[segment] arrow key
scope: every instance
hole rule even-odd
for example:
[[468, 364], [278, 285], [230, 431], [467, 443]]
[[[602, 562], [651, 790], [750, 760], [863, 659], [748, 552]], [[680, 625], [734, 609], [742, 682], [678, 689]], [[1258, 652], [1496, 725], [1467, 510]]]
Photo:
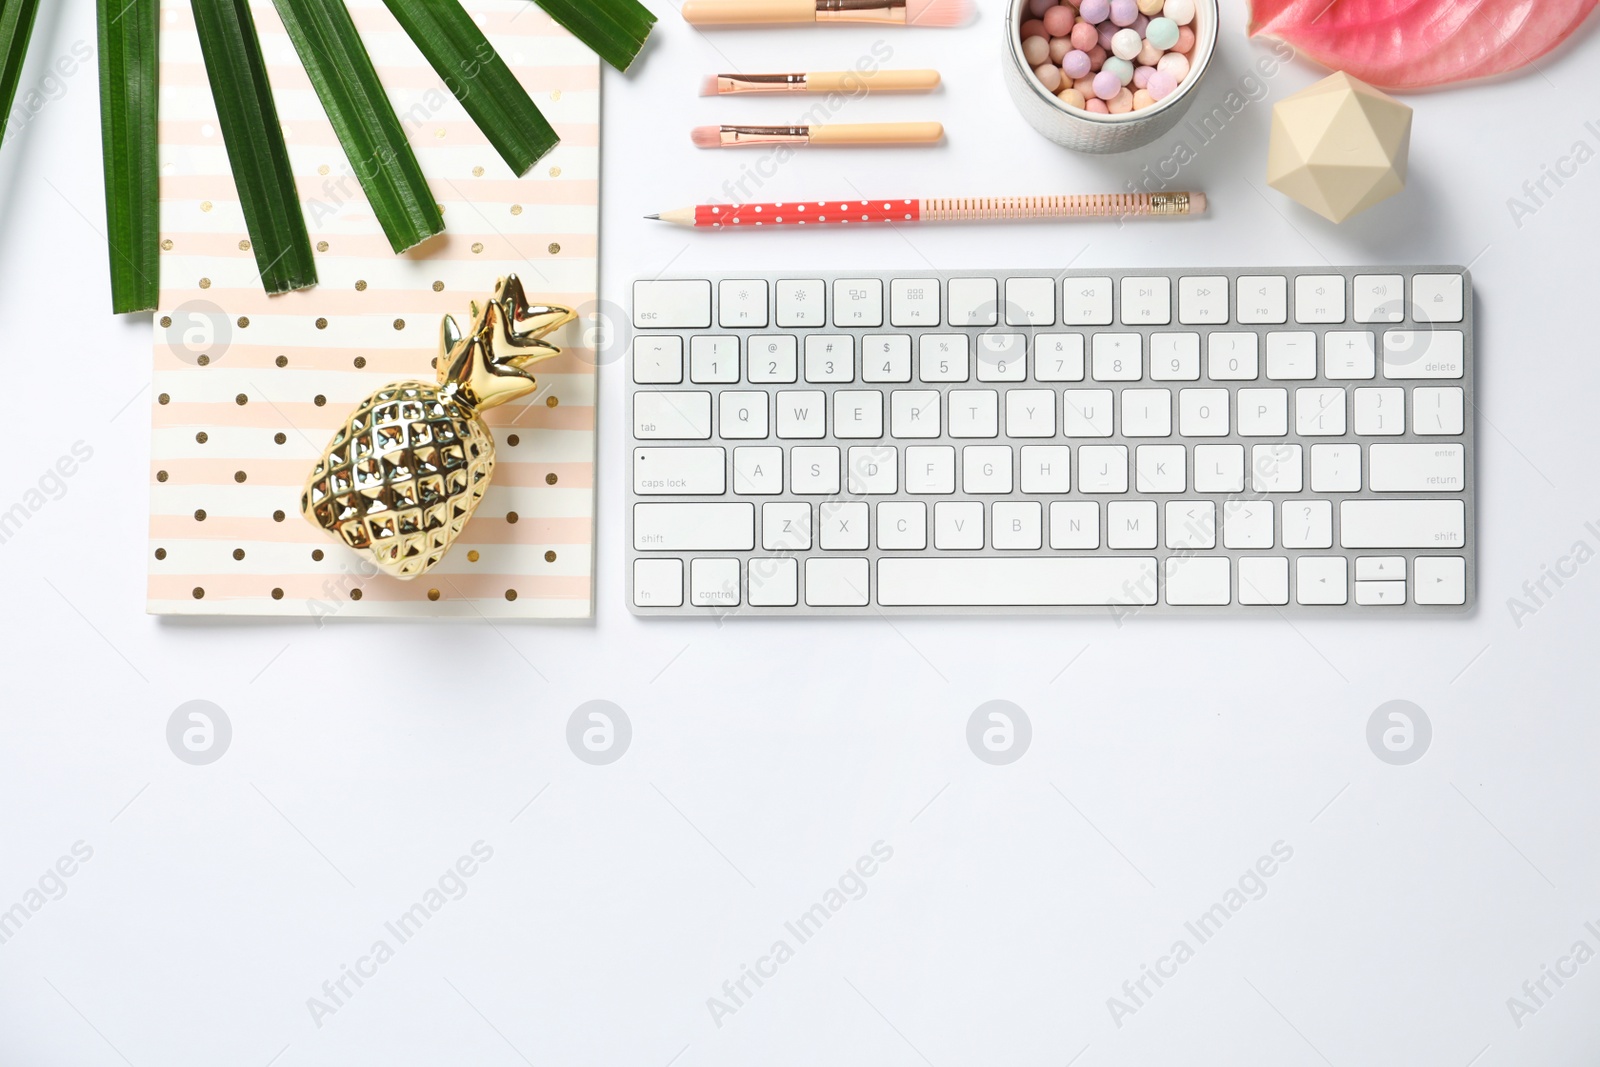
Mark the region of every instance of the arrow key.
[[1296, 559], [1296, 601], [1302, 605], [1342, 605], [1348, 603], [1348, 560], [1344, 557], [1321, 557], [1307, 556]]
[[1402, 581], [1359, 581], [1355, 582], [1356, 604], [1366, 606], [1395, 606], [1404, 605], [1406, 598], [1406, 583]]
[[1403, 581], [1406, 576], [1406, 559], [1402, 556], [1365, 556], [1356, 558], [1356, 581]]
[[1464, 558], [1453, 556], [1436, 557], [1420, 556], [1415, 559], [1414, 599], [1418, 605], [1444, 605], [1453, 606], [1464, 605], [1466, 601], [1466, 575]]

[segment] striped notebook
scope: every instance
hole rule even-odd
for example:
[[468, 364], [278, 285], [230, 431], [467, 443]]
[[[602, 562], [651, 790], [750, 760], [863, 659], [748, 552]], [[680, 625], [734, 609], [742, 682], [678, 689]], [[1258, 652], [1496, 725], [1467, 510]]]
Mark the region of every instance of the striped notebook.
[[[212, 102], [188, 0], [161, 0], [162, 292], [155, 330], [149, 611], [160, 614], [585, 618], [593, 613], [595, 364], [582, 330], [597, 305], [599, 60], [528, 0], [475, 0], [469, 9], [558, 132], [562, 143], [522, 179], [514, 177], [379, 0], [347, 1], [445, 215], [448, 232], [400, 257], [391, 252], [271, 4], [252, 4], [317, 260], [319, 287], [271, 299], [263, 294]], [[519, 274], [530, 297], [577, 308], [580, 321], [549, 338], [564, 354], [537, 367], [538, 394], [486, 414], [499, 446], [492, 487], [450, 554], [428, 574], [409, 582], [392, 579], [300, 517], [299, 494], [310, 467], [353, 405], [378, 387], [399, 378], [432, 378], [441, 318], [450, 313], [466, 329], [472, 300], [487, 297], [500, 275]]]

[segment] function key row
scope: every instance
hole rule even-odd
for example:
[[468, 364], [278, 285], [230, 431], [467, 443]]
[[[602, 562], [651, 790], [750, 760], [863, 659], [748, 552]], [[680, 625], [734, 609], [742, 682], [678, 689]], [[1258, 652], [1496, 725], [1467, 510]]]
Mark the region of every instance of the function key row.
[[[1464, 319], [1464, 286], [1461, 274], [1418, 274], [1410, 277], [1408, 307], [1406, 276], [1321, 274], [1240, 276], [1198, 275], [1172, 279], [1164, 276], [1074, 277], [1058, 281], [1048, 277], [994, 278], [903, 278], [886, 283], [878, 278], [807, 280], [728, 279], [716, 283], [716, 325], [722, 328], [917, 327], [958, 326], [1142, 326], [1243, 324], [1261, 325], [1346, 323], [1391, 324], [1410, 320], [1420, 323], [1457, 323]], [[634, 289], [634, 326], [641, 328], [712, 328], [714, 287], [708, 279], [637, 280]]]

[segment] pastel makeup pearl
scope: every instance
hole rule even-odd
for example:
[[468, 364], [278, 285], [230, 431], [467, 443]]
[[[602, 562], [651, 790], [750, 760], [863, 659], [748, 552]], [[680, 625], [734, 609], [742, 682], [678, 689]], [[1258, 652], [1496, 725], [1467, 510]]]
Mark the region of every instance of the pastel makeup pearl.
[[1168, 73], [1158, 69], [1149, 79], [1146, 89], [1155, 100], [1159, 101], [1165, 98], [1177, 89], [1177, 80]]
[[1133, 75], [1133, 65], [1127, 61], [1114, 57], [1106, 61], [1103, 71], [1112, 73], [1118, 78], [1119, 84], [1125, 86], [1131, 83]]
[[1112, 53], [1118, 58], [1129, 62], [1138, 55], [1144, 42], [1136, 32], [1130, 28], [1119, 30], [1113, 37], [1111, 48]]
[[1097, 25], [1109, 18], [1111, 9], [1110, 0], [1083, 0], [1079, 10], [1080, 17], [1092, 25]]
[[1132, 84], [1137, 90], [1144, 90], [1147, 86], [1150, 78], [1155, 72], [1155, 67], [1148, 65], [1141, 65], [1135, 67]]
[[1046, 89], [1053, 93], [1057, 92], [1061, 88], [1062, 80], [1062, 73], [1060, 68], [1052, 64], [1045, 63], [1035, 68], [1034, 72], [1036, 76]]
[[1057, 93], [1058, 99], [1069, 106], [1084, 109], [1086, 101], [1084, 95], [1075, 88], [1066, 88]]
[[1157, 102], [1149, 92], [1141, 88], [1133, 93], [1133, 109], [1136, 111], [1142, 110], [1153, 105]]
[[1192, 51], [1196, 38], [1193, 30], [1186, 25], [1179, 28], [1179, 39], [1172, 50], [1186, 54]]
[[1050, 62], [1060, 65], [1071, 48], [1071, 41], [1064, 37], [1055, 37], [1050, 40], [1049, 51]]
[[1131, 26], [1138, 16], [1138, 9], [1135, 0], [1111, 0], [1111, 9], [1110, 14], [1111, 20], [1117, 27], [1124, 27]]
[[1086, 76], [1075, 81], [1072, 88], [1078, 92], [1087, 100], [1094, 96], [1093, 87], [1093, 78]]
[[1099, 25], [1098, 40], [1099, 46], [1110, 51], [1114, 37], [1119, 28], [1113, 23], [1108, 21]]
[[1085, 109], [1091, 112], [1101, 114], [1108, 114], [1109, 110], [1106, 102], [1098, 98], [1091, 98], [1086, 101]]
[[1137, 0], [1137, 6], [1141, 14], [1152, 17], [1156, 16], [1162, 12], [1164, 6], [1165, 0]]
[[1035, 18], [1040, 18], [1051, 8], [1057, 6], [1057, 0], [1028, 0], [1027, 11]]
[[[1045, 30], [1049, 35], [1058, 37], [1069, 35], [1074, 24], [1075, 15], [1072, 8], [1058, 5], [1051, 8], [1043, 14], [1042, 20]], [[1174, 33], [1176, 28], [1174, 24]]]
[[1049, 42], [1044, 36], [1031, 36], [1024, 39], [1022, 43], [1022, 49], [1024, 57], [1030, 67], [1038, 67], [1049, 59]]
[[1153, 67], [1163, 54], [1163, 50], [1154, 46], [1147, 39], [1142, 42], [1140, 50], [1136, 57], [1136, 62], [1141, 65]]
[[1132, 29], [1143, 37], [1145, 33], [1149, 20], [1145, 15], [1139, 14], [1129, 28]]
[[[1145, 38], [1153, 47], [1163, 50], [1172, 49], [1178, 42], [1180, 35], [1179, 27], [1171, 19], [1164, 17], [1152, 19], [1145, 31]], [[1048, 29], [1049, 23], [1047, 18], [1046, 26]]]
[[1087, 53], [1080, 50], [1071, 50], [1061, 60], [1061, 67], [1064, 74], [1075, 82], [1089, 74], [1091, 70], [1091, 62], [1090, 57]]
[[1093, 79], [1093, 90], [1096, 97], [1104, 101], [1109, 101], [1122, 91], [1123, 84], [1119, 77], [1113, 71], [1103, 70]]
[[1106, 102], [1110, 114], [1123, 114], [1133, 110], [1133, 94], [1126, 88], [1122, 88], [1115, 97]]
[[1081, 20], [1073, 26], [1070, 37], [1073, 47], [1086, 52], [1098, 43], [1098, 33], [1094, 26]]
[[1189, 61], [1186, 56], [1175, 52], [1164, 55], [1157, 64], [1158, 71], [1170, 75], [1175, 84], [1183, 81], [1190, 69]]
[[1042, 20], [1036, 19], [1031, 19], [1023, 22], [1020, 29], [1020, 35], [1023, 40], [1033, 37], [1047, 37]]
[[1192, 22], [1196, 13], [1195, 0], [1165, 0], [1162, 13], [1176, 24], [1180, 26], [1185, 26]]
[[1088, 53], [1091, 60], [1091, 70], [1097, 71], [1103, 68], [1104, 63], [1108, 57], [1106, 50], [1098, 45], [1095, 45]]

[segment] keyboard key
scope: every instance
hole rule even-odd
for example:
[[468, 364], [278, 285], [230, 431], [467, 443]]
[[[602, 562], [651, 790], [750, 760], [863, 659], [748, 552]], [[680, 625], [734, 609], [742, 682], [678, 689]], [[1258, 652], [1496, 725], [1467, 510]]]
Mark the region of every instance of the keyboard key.
[[1197, 276], [1179, 278], [1179, 322], [1186, 325], [1221, 325], [1229, 322], [1229, 279], [1225, 276]]
[[1402, 606], [1406, 601], [1406, 583], [1402, 581], [1368, 581], [1358, 580], [1354, 583], [1356, 604], [1363, 606]]
[[874, 383], [902, 383], [911, 381], [911, 346], [910, 337], [906, 335], [869, 335], [862, 338], [862, 381]]
[[1265, 605], [1278, 606], [1287, 605], [1289, 601], [1289, 560], [1283, 557], [1245, 557], [1238, 560], [1239, 580], [1239, 603], [1246, 605]]
[[812, 334], [805, 337], [805, 380], [809, 383], [846, 383], [854, 380], [854, 339], [848, 335], [830, 335]]
[[1332, 324], [1345, 322], [1345, 278], [1341, 275], [1302, 275], [1295, 278], [1295, 322], [1303, 324]]
[[1400, 275], [1357, 275], [1353, 283], [1355, 321], [1361, 323], [1400, 323], [1405, 319], [1404, 278]]
[[709, 280], [658, 280], [636, 280], [633, 289], [634, 325], [638, 328], [708, 328], [711, 324], [711, 284]]
[[763, 391], [738, 391], [728, 390], [719, 394], [719, 432], [724, 439], [765, 439], [768, 435], [768, 394]]
[[743, 446], [733, 449], [734, 463], [733, 490], [736, 495], [775, 495], [783, 492], [783, 449], [776, 446]]
[[780, 391], [775, 395], [776, 423], [776, 436], [781, 439], [816, 439], [826, 436], [826, 394], [820, 391]]
[[1461, 435], [1464, 428], [1464, 394], [1460, 387], [1418, 387], [1413, 392], [1413, 432], [1419, 435]]
[[1296, 600], [1303, 605], [1343, 605], [1348, 603], [1348, 563], [1344, 557], [1301, 557], [1296, 560]]
[[1244, 490], [1244, 449], [1242, 445], [1198, 445], [1194, 447], [1194, 479], [1196, 492], [1211, 493], [1238, 493]]
[[998, 324], [999, 300], [998, 282], [992, 278], [959, 278], [948, 281], [948, 321], [951, 326], [993, 326]]
[[880, 278], [864, 279], [843, 279], [835, 281], [833, 287], [833, 325], [837, 327], [879, 327], [883, 325], [883, 284]]
[[896, 279], [891, 284], [891, 325], [898, 327], [935, 327], [941, 324], [940, 309], [940, 283], [938, 279]]
[[1099, 504], [1094, 502], [1076, 501], [1053, 501], [1050, 507], [1050, 547], [1056, 550], [1084, 550], [1097, 549], [1100, 544]]
[[1253, 491], [1259, 493], [1297, 493], [1303, 491], [1303, 465], [1302, 446], [1298, 444], [1275, 444], [1271, 445], [1252, 445], [1250, 465]]
[[1257, 333], [1218, 332], [1208, 335], [1208, 377], [1214, 381], [1239, 380], [1254, 380], [1259, 376], [1258, 337]]
[[1142, 377], [1142, 335], [1135, 333], [1095, 333], [1092, 343], [1092, 374], [1096, 381], [1139, 381]]
[[1191, 556], [1187, 557], [1168, 557], [1165, 561], [1165, 579], [1166, 601], [1169, 605], [1222, 606], [1232, 603], [1230, 559], [1226, 556], [1216, 557]]
[[1399, 435], [1405, 432], [1404, 402], [1405, 390], [1401, 388], [1360, 388], [1355, 390], [1354, 403], [1355, 410], [1354, 432], [1359, 435]]
[[992, 522], [993, 534], [993, 547], [1002, 550], [1039, 550], [1042, 546], [1043, 509], [1039, 502], [1025, 501], [1021, 502], [996, 502], [993, 506]]
[[1020, 465], [1019, 488], [1025, 493], [1066, 494], [1070, 489], [1070, 448], [1064, 445], [1054, 445], [1042, 446], [1025, 446], [1020, 449]]
[[1355, 493], [1361, 490], [1361, 450], [1358, 444], [1314, 444], [1311, 448], [1311, 488], [1313, 492], [1340, 493]]
[[1107, 544], [1109, 548], [1134, 550], [1155, 548], [1157, 543], [1157, 505], [1152, 501], [1122, 502], [1118, 501], [1107, 504]]
[[1157, 382], [1191, 382], [1200, 378], [1200, 335], [1196, 333], [1158, 333], [1150, 335], [1150, 377]]
[[677, 384], [683, 381], [683, 339], [677, 336], [651, 335], [636, 336], [633, 343], [633, 371], [634, 381], [639, 384]]
[[762, 504], [762, 542], [764, 551], [773, 552], [806, 551], [812, 547], [812, 509], [810, 503], [798, 502], [770, 502]]
[[1183, 445], [1138, 445], [1135, 451], [1136, 485], [1140, 493], [1180, 493], [1186, 491], [1186, 451]]
[[950, 446], [912, 446], [905, 449], [906, 476], [906, 492], [916, 494], [950, 494], [955, 492], [955, 449]]
[[634, 540], [636, 549], [642, 551], [703, 550], [720, 551], [751, 550], [754, 545], [754, 505], [747, 502], [732, 503], [635, 503], [634, 508]]
[[1372, 444], [1369, 449], [1369, 485], [1374, 492], [1459, 492], [1465, 488], [1465, 457], [1463, 445], [1454, 443], [1435, 442], [1424, 444]]
[[897, 438], [938, 438], [941, 433], [940, 406], [942, 396], [937, 390], [895, 390], [891, 395], [891, 434]]
[[1167, 501], [1165, 511], [1165, 547], [1174, 550], [1208, 550], [1216, 547], [1216, 504], [1211, 501]]
[[1405, 556], [1363, 556], [1356, 559], [1355, 576], [1357, 581], [1389, 581], [1393, 580], [1404, 581], [1407, 568]]
[[962, 491], [970, 495], [1005, 494], [1012, 492], [1012, 468], [1013, 452], [1011, 446], [965, 446], [962, 450], [963, 473]]
[[1035, 357], [1034, 378], [1040, 382], [1083, 381], [1085, 376], [1084, 341], [1082, 334], [1040, 334], [1035, 336]]
[[1063, 325], [1110, 325], [1113, 321], [1113, 285], [1110, 277], [1093, 277], [1089, 278], [1068, 278], [1063, 283], [1062, 320]]
[[1460, 274], [1415, 274], [1412, 279], [1412, 319], [1420, 323], [1459, 323], [1464, 318], [1463, 280]]
[[886, 495], [896, 493], [898, 486], [897, 449], [893, 446], [875, 445], [871, 446], [852, 446], [847, 452], [848, 488], [850, 493], [856, 495]]
[[776, 283], [776, 324], [781, 328], [819, 327], [825, 325], [826, 285], [820, 280], [783, 280]]
[[1420, 605], [1463, 605], [1466, 601], [1466, 583], [1465, 560], [1460, 556], [1440, 557], [1418, 556], [1415, 561], [1414, 602]]
[[1372, 379], [1375, 375], [1375, 337], [1371, 332], [1359, 331], [1330, 331], [1324, 336], [1325, 376], [1331, 380]]
[[919, 376], [921, 381], [930, 383], [947, 382], [964, 382], [970, 379], [969, 360], [969, 342], [966, 334], [923, 334], [919, 340]]
[[1302, 500], [1284, 503], [1282, 507], [1282, 531], [1281, 542], [1284, 548], [1331, 548], [1333, 543], [1332, 520], [1332, 502], [1325, 500]]
[[1006, 419], [1005, 432], [1007, 436], [1017, 438], [1054, 438], [1056, 425], [1055, 410], [1056, 396], [1052, 390], [1037, 390], [1015, 389], [1006, 391]]
[[948, 395], [948, 433], [951, 438], [992, 438], [998, 436], [998, 393], [993, 390], [951, 390]]
[[696, 335], [691, 339], [690, 376], [691, 381], [698, 384], [736, 384], [739, 380], [739, 339], [734, 337]]
[[1237, 281], [1237, 321], [1242, 324], [1280, 324], [1287, 322], [1287, 280], [1281, 276], [1240, 276]]
[[754, 384], [795, 383], [798, 379], [797, 344], [795, 336], [785, 335], [753, 336], [748, 340], [748, 381]]
[[808, 606], [865, 606], [869, 603], [870, 569], [867, 559], [835, 559], [813, 558], [806, 561], [806, 581], [805, 598]]
[[733, 558], [696, 558], [691, 561], [690, 574], [690, 599], [694, 606], [738, 606], [741, 602], [740, 560]]
[[1256, 389], [1240, 389], [1237, 394], [1238, 414], [1237, 424], [1239, 436], [1264, 436], [1281, 437], [1288, 433], [1287, 390], [1276, 388]]
[[1299, 436], [1343, 436], [1346, 428], [1345, 390], [1341, 388], [1301, 388], [1296, 390], [1296, 425]]
[[1121, 284], [1121, 321], [1123, 325], [1168, 325], [1171, 321], [1171, 281], [1165, 277], [1124, 277]]
[[1181, 435], [1188, 437], [1220, 437], [1229, 435], [1230, 420], [1229, 415], [1230, 395], [1227, 389], [1195, 389], [1181, 389], [1179, 396], [1180, 417], [1179, 426]]
[[1026, 339], [1023, 335], [987, 332], [979, 335], [977, 349], [977, 380], [987, 382], [1026, 382]]
[[1126, 437], [1166, 437], [1171, 435], [1172, 416], [1171, 407], [1171, 391], [1166, 389], [1128, 389], [1122, 391], [1121, 400], [1122, 433]]
[[656, 558], [642, 558], [634, 560], [634, 604], [639, 607], [682, 607], [684, 596], [683, 561], [678, 559]]
[[787, 557], [756, 557], [748, 562], [748, 603], [754, 607], [792, 607], [798, 605], [798, 560]]
[[1308, 380], [1317, 378], [1317, 338], [1315, 333], [1274, 331], [1267, 334], [1266, 344], [1267, 362], [1267, 378], [1274, 380]]
[[1274, 548], [1274, 509], [1269, 501], [1233, 499], [1224, 502], [1222, 527], [1224, 546], [1229, 549], [1242, 549], [1258, 550]]
[[868, 521], [869, 507], [867, 503], [854, 501], [824, 501], [819, 506], [818, 516], [819, 534], [819, 545], [822, 550], [837, 550], [862, 551], [868, 547]]
[[935, 606], [1133, 606], [1155, 604], [1158, 585], [1157, 566], [1154, 557], [1073, 557], [884, 558], [878, 561], [878, 603], [884, 606], [930, 607]]
[[1384, 335], [1384, 377], [1388, 379], [1460, 379], [1464, 370], [1464, 335], [1458, 330], [1406, 331], [1387, 331]]
[[634, 437], [643, 440], [703, 440], [711, 437], [711, 393], [695, 391], [638, 391], [634, 399]]
[[927, 531], [926, 504], [920, 501], [886, 501], [878, 504], [877, 515], [877, 531], [878, 547], [883, 550], [902, 551], [921, 551], [927, 547]]
[[1465, 544], [1465, 508], [1462, 500], [1345, 500], [1340, 505], [1341, 545], [1346, 548], [1459, 548]]
[[1078, 448], [1078, 481], [1079, 493], [1126, 493], [1128, 486], [1128, 457], [1126, 445], [1083, 445]]
[[718, 321], [723, 328], [765, 328], [768, 324], [768, 283], [764, 280], [746, 280], [732, 279], [718, 282]]
[[982, 503], [973, 501], [940, 501], [934, 505], [934, 543], [938, 550], [975, 550], [984, 547], [984, 515]]
[[1007, 325], [1018, 326], [1050, 326], [1055, 324], [1055, 279], [1046, 278], [1011, 278], [1006, 281], [1005, 296], [1006, 311], [1005, 320]]
[[840, 477], [841, 461], [839, 448], [832, 446], [796, 446], [791, 451], [791, 492], [797, 495], [836, 494], [840, 491]]
[[883, 436], [883, 394], [877, 391], [859, 390], [838, 390], [833, 395], [834, 437], [845, 439], [879, 438]]
[[726, 453], [722, 447], [639, 447], [634, 449], [634, 492], [639, 495], [722, 495], [726, 488]]

